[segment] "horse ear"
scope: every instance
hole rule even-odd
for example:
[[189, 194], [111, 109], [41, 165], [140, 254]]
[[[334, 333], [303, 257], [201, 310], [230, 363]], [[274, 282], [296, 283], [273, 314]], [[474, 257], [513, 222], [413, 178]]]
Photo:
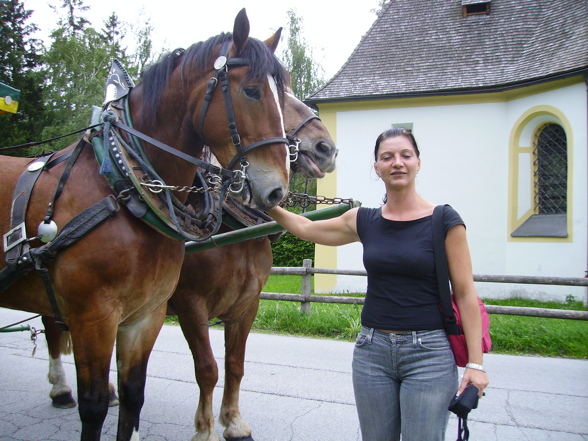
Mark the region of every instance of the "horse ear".
[[233, 43], [238, 53], [244, 48], [249, 37], [250, 27], [249, 21], [244, 7], [238, 14], [235, 20], [233, 34]]
[[280, 27], [275, 33], [274, 35], [266, 40], [265, 39], [265, 44], [266, 44], [274, 54], [277, 47], [281, 37], [282, 27]]

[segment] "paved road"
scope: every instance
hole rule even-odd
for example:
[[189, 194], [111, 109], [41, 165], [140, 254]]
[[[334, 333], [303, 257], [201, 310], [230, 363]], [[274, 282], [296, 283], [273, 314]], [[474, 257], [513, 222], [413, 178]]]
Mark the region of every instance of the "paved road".
[[[350, 367], [353, 343], [262, 334], [250, 334], [246, 359], [246, 375], [242, 383], [241, 410], [257, 441], [360, 441], [351, 383]], [[488, 354], [484, 361], [492, 382], [478, 408], [470, 414], [469, 423], [471, 441], [588, 441], [588, 360], [571, 360], [556, 358], [524, 357]], [[46, 378], [48, 365], [43, 335], [39, 339], [36, 355], [32, 356], [33, 345], [28, 332], [0, 333], [0, 441], [65, 440], [79, 440], [80, 429], [77, 409], [60, 410], [52, 407], [48, 395], [50, 388]], [[146, 400], [141, 419], [141, 439], [147, 441], [189, 441], [194, 434], [193, 420], [198, 398], [190, 352], [178, 326], [165, 325], [150, 359], [146, 392]], [[115, 440], [118, 408], [111, 408], [104, 427], [102, 440]], [[224, 345], [222, 331], [212, 328], [211, 337], [222, 375]], [[0, 308], [0, 327], [32, 315]], [[75, 373], [72, 356], [65, 359], [70, 382], [75, 390]], [[457, 420], [451, 417], [446, 440], [456, 440]], [[215, 411], [218, 415], [222, 384], [215, 391]], [[37, 318], [30, 324], [38, 329], [44, 328]], [[219, 425], [216, 432], [222, 437], [222, 429]], [[112, 378], [116, 377], [113, 363]]]

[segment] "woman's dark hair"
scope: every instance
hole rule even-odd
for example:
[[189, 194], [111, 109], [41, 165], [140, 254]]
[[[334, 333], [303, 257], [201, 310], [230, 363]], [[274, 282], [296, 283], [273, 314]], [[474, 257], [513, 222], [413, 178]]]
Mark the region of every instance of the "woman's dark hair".
[[420, 152], [415, 138], [410, 130], [400, 127], [396, 127], [387, 130], [381, 133], [378, 137], [376, 141], [374, 152], [374, 157], [377, 162], [378, 153], [381, 142], [387, 139], [396, 137], [401, 136], [408, 138], [412, 145], [418, 158], [420, 156]]

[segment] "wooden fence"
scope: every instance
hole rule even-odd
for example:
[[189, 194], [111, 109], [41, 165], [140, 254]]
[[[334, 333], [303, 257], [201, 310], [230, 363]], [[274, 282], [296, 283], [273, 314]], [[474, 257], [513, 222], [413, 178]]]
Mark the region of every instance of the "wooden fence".
[[[305, 259], [302, 267], [273, 267], [270, 274], [287, 275], [298, 275], [302, 277], [302, 294], [296, 294], [261, 292], [261, 299], [301, 302], [301, 312], [310, 313], [310, 302], [350, 304], [364, 304], [365, 297], [341, 296], [325, 296], [311, 294], [311, 277], [315, 274], [328, 274], [362, 276], [367, 276], [366, 270], [346, 270], [313, 268], [311, 259]], [[588, 320], [588, 311], [567, 310], [523, 307], [515, 307], [492, 305], [485, 305], [489, 314], [513, 315], [524, 316], [580, 320]], [[579, 286], [588, 287], [588, 278], [569, 278], [551, 277], [474, 275], [474, 281], [479, 282], [526, 284], [548, 285]]]

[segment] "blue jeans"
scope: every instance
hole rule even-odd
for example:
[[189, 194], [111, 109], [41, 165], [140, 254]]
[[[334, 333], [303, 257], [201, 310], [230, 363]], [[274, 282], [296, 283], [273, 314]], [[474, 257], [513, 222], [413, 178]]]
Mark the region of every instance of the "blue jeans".
[[352, 367], [353, 384], [357, 409], [363, 441], [398, 441], [402, 433], [402, 441], [444, 441], [449, 416], [448, 406], [458, 387], [458, 374], [452, 351], [444, 330], [422, 331], [394, 334], [363, 327], [355, 343]]

